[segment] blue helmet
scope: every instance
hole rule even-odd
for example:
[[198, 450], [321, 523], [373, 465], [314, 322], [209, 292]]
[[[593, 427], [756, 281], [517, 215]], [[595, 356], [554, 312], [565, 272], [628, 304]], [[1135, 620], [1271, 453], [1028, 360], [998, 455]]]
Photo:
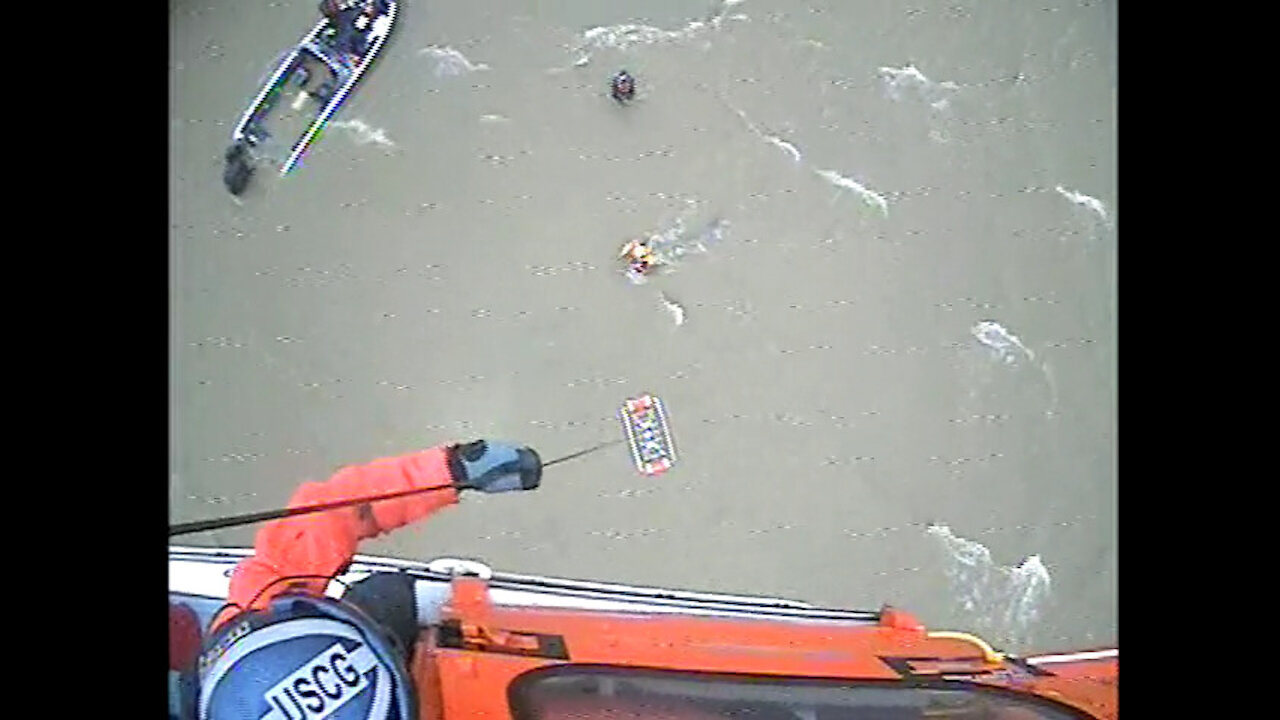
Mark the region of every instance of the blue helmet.
[[336, 720], [413, 720], [417, 715], [412, 682], [397, 647], [373, 620], [349, 605], [326, 598], [285, 596], [274, 601], [267, 613], [248, 615], [228, 623], [211, 641], [211, 648], [200, 658], [194, 710], [198, 720], [307, 720], [320, 717]]

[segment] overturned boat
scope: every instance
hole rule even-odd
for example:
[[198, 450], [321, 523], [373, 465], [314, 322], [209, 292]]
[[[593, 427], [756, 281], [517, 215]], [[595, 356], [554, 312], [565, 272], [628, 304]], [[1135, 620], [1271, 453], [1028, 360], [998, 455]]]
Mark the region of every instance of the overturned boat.
[[[927, 631], [911, 614], [889, 607], [876, 611], [830, 609], [788, 599], [673, 590], [503, 573], [475, 561], [446, 558], [420, 562], [357, 555], [346, 572], [329, 585], [328, 595], [340, 598], [345, 586], [376, 573], [406, 573], [414, 579], [419, 632], [409, 670], [422, 693], [417, 717], [444, 720], [481, 717], [538, 720], [573, 717], [648, 718], [929, 718], [1009, 720], [1118, 717], [1118, 649], [1021, 657], [1000, 653], [978, 637], [963, 633]], [[251, 550], [169, 547], [169, 600], [194, 610], [204, 628], [225, 602], [233, 569]]]
[[278, 167], [281, 175], [288, 174], [296, 166], [365, 73], [384, 45], [394, 25], [398, 10], [396, 0], [364, 0], [355, 4], [327, 1], [320, 4], [324, 16], [278, 63], [234, 128], [231, 147], [227, 150], [224, 183], [233, 194], [239, 195], [246, 188], [255, 161], [264, 160]]

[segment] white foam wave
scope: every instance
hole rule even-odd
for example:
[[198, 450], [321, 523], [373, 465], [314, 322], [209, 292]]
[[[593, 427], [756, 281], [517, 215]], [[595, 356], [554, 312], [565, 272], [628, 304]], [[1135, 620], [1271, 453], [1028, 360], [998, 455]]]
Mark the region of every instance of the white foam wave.
[[682, 325], [685, 320], [685, 310], [683, 306], [677, 302], [671, 299], [664, 293], [659, 297], [665, 309], [671, 314], [676, 326]]
[[608, 26], [593, 27], [583, 33], [583, 47], [597, 49], [610, 47], [624, 49], [634, 45], [645, 45], [668, 41], [680, 40], [691, 36], [702, 28], [702, 22], [694, 21], [679, 30], [667, 31], [653, 26], [628, 23]]
[[384, 129], [372, 127], [359, 118], [349, 120], [330, 123], [332, 127], [347, 130], [356, 143], [362, 145], [373, 143], [382, 147], [394, 148], [395, 144], [387, 135]]
[[1031, 555], [1015, 566], [1000, 566], [993, 561], [989, 549], [977, 542], [958, 537], [946, 525], [929, 525], [926, 533], [937, 539], [946, 553], [945, 572], [958, 605], [977, 631], [1002, 644], [1016, 645], [1030, 641], [1033, 628], [1050, 593], [1051, 577], [1039, 555]]
[[766, 142], [778, 148], [792, 157], [793, 162], [799, 164], [802, 160], [802, 156], [797, 146], [777, 135], [766, 132], [757, 125], [741, 110], [731, 105], [726, 104], [739, 117], [752, 133]]
[[836, 187], [853, 191], [867, 204], [879, 208], [885, 217], [889, 216], [887, 200], [883, 195], [868, 188], [854, 180], [832, 170], [815, 170], [816, 174]]
[[696, 235], [690, 236], [686, 231], [686, 226], [683, 218], [677, 218], [672, 224], [662, 231], [652, 234], [649, 240], [649, 245], [655, 257], [660, 264], [674, 267], [679, 264], [682, 258], [688, 255], [709, 253], [709, 247], [723, 240], [730, 223], [721, 217], [710, 222]]
[[908, 87], [913, 86], [919, 87], [928, 85], [930, 80], [913, 65], [909, 64], [901, 68], [896, 68], [889, 66], [882, 66], [878, 68], [878, 72], [886, 81], [891, 90], [896, 90], [904, 86]]
[[[1036, 354], [1015, 335], [995, 321], [985, 320], [973, 326], [970, 332], [982, 345], [989, 349], [995, 359], [1009, 365], [1014, 365], [1024, 358], [1028, 364], [1024, 366], [1038, 367], [1043, 376], [1047, 387], [1048, 405], [1044, 413], [1044, 418], [1051, 419], [1055, 417], [1059, 403], [1059, 394], [1057, 384], [1051, 367], [1047, 359], [1036, 360]], [[994, 376], [987, 375], [984, 382], [990, 382]], [[976, 396], [976, 389], [970, 392]]]
[[[948, 81], [937, 82], [930, 79], [912, 64], [899, 68], [884, 66], [878, 68], [879, 75], [885, 84], [888, 96], [895, 102], [899, 102], [910, 96], [916, 101], [927, 105], [935, 120], [950, 118], [951, 94], [960, 88], [956, 83]], [[938, 128], [931, 128], [928, 134], [930, 140], [940, 143], [950, 143], [950, 137], [948, 133]]]
[[879, 67], [878, 71], [891, 97], [896, 101], [903, 99], [904, 95], [914, 91], [917, 97], [938, 110], [946, 109], [949, 104], [946, 94], [958, 89], [958, 84], [948, 81], [936, 82], [931, 80], [911, 63], [901, 68], [886, 66]]
[[691, 20], [676, 30], [666, 30], [649, 25], [630, 23], [591, 27], [582, 33], [579, 44], [572, 51], [578, 56], [573, 65], [580, 67], [587, 64], [591, 57], [591, 51], [608, 48], [625, 50], [634, 46], [686, 41], [691, 40], [709, 31], [718, 30], [725, 20], [746, 20], [748, 16], [741, 14], [728, 15], [729, 9], [739, 4], [744, 0], [721, 0], [705, 19]]
[[1111, 226], [1110, 218], [1104, 204], [1097, 198], [1065, 188], [1059, 184], [1055, 189], [1060, 194], [1074, 204], [1084, 207], [1099, 216], [1104, 223], [1109, 227]]
[[794, 144], [775, 135], [766, 134], [762, 137], [765, 141], [777, 147], [792, 156], [793, 162], [800, 163], [802, 158], [800, 151]]
[[1057, 385], [1048, 361], [1045, 361], [1042, 365], [1042, 369], [1049, 385], [1050, 393], [1050, 405], [1044, 414], [1046, 418], [1050, 418], [1054, 417], [1059, 401]]
[[709, 223], [698, 236], [696, 240], [696, 244], [703, 252], [707, 251], [709, 245], [717, 243], [723, 240], [730, 225], [729, 220], [722, 218], [717, 218]]
[[471, 72], [489, 70], [489, 65], [482, 63], [474, 63], [460, 52], [450, 47], [429, 46], [418, 51], [418, 55], [427, 55], [436, 61], [435, 72], [436, 77], [447, 76], [454, 76]]
[[1016, 361], [1018, 351], [1022, 352], [1030, 360], [1034, 361], [1034, 353], [1023, 344], [1018, 337], [1010, 332], [997, 322], [985, 320], [978, 323], [971, 329], [971, 333], [979, 342], [995, 351], [996, 356], [1006, 363], [1010, 364]]

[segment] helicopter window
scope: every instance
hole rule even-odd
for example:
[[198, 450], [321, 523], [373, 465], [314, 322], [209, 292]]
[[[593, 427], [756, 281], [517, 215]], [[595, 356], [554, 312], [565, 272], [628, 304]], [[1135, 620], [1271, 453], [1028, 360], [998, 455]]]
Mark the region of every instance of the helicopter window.
[[1001, 691], [951, 683], [916, 685], [865, 682], [861, 683], [597, 667], [562, 666], [528, 673], [513, 682], [509, 694], [513, 717], [519, 720], [546, 720], [602, 718], [637, 720], [922, 720], [1063, 720], [1085, 716], [1056, 703]]

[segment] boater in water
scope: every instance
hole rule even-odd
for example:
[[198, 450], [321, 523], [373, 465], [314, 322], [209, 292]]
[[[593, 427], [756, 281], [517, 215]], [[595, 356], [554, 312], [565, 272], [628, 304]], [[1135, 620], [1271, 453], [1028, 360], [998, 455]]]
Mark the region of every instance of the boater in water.
[[226, 165], [223, 176], [224, 184], [228, 191], [237, 196], [241, 195], [247, 187], [253, 172], [252, 158], [249, 154], [247, 141], [242, 139], [237, 141], [226, 150], [225, 157]]
[[635, 79], [624, 69], [615, 74], [611, 81], [611, 95], [614, 100], [624, 105], [635, 98]]
[[633, 239], [624, 245], [619, 257], [624, 258], [627, 263], [629, 271], [640, 276], [649, 274], [657, 265], [657, 259], [647, 239]]

